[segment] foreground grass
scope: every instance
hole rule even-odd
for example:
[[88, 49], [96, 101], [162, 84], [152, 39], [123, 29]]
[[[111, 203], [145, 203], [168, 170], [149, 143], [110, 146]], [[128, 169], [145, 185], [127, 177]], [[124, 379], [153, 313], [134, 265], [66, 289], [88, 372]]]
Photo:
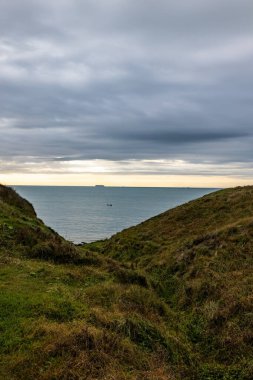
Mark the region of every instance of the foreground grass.
[[1, 187], [0, 196], [0, 378], [13, 379], [58, 379], [163, 380], [167, 379], [226, 380], [249, 380], [253, 378], [253, 309], [252, 304], [253, 270], [253, 187], [224, 190], [207, 196], [179, 207], [116, 235], [108, 241], [93, 243], [80, 249], [67, 242], [37, 219], [32, 206], [9, 189]]
[[162, 304], [152, 291], [136, 285], [117, 284], [115, 276], [97, 268], [60, 265], [35, 260], [15, 259], [1, 265], [0, 275], [1, 281], [0, 308], [1, 320], [0, 327], [1, 333], [0, 352], [2, 360], [0, 365], [2, 378], [36, 379], [103, 378], [121, 379], [140, 378], [148, 379], [157, 378], [173, 378], [169, 363], [178, 364], [177, 358], [165, 358], [167, 345], [174, 345], [176, 349], [187, 349], [179, 347], [176, 336], [168, 336], [165, 324], [167, 312], [166, 304]]

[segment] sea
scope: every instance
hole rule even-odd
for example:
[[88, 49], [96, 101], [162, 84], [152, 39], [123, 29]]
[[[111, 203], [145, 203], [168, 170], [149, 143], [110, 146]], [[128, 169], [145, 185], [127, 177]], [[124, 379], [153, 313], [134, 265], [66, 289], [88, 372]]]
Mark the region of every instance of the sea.
[[214, 191], [218, 189], [204, 188], [186, 188], [118, 187], [94, 186], [87, 187], [55, 186], [13, 186], [14, 189], [23, 197], [30, 201], [33, 205], [39, 218], [65, 238], [77, 244], [105, 239], [126, 228], [137, 224], [141, 222], [176, 206], [197, 198]]

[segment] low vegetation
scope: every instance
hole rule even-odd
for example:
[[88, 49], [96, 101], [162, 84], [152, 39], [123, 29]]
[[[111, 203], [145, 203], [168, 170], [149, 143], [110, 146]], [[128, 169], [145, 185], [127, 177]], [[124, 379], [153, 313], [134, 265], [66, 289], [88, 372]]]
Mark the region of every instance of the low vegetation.
[[199, 380], [249, 380], [253, 378], [253, 204], [253, 187], [248, 187], [222, 190], [176, 208], [120, 233], [107, 240], [77, 247], [66, 241], [37, 218], [32, 206], [9, 188], [0, 186], [0, 369], [0, 378], [26, 380], [32, 379], [45, 380], [67, 379], [150, 380], [180, 379]]

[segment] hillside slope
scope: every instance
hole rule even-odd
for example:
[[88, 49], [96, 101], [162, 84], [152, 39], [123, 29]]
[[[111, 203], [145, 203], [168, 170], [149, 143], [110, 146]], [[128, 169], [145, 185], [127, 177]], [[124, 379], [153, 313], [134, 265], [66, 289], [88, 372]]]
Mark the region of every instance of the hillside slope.
[[38, 220], [31, 205], [22, 199], [11, 189], [0, 187], [0, 332], [0, 352], [2, 360], [0, 364], [0, 378], [17, 379], [58, 379], [163, 380], [167, 379], [212, 380], [249, 380], [253, 378], [253, 307], [252, 303], [253, 269], [253, 187], [222, 190], [176, 208], [120, 233], [105, 241], [88, 244], [81, 249], [70, 244]]
[[228, 378], [252, 377], [253, 341], [253, 187], [241, 187], [216, 192], [168, 211], [137, 226], [126, 230], [114, 236], [99, 248], [103, 254], [131, 264], [131, 266], [145, 271], [157, 293], [178, 314], [181, 327], [186, 333], [201, 361], [205, 362], [206, 378], [224, 378], [223, 370], [228, 372]]
[[[143, 262], [145, 257], [149, 260], [153, 256], [157, 262], [157, 255], [180, 247], [184, 243], [195, 239], [199, 239], [209, 233], [217, 232], [234, 224], [238, 224], [242, 219], [253, 218], [253, 187], [249, 186], [222, 190], [203, 196], [203, 197], [180, 206], [152, 218], [134, 227], [129, 228], [115, 235], [103, 245], [103, 252], [108, 253], [120, 260], [126, 261], [129, 260], [136, 263]], [[141, 266], [145, 266], [144, 262]]]
[[46, 226], [42, 221], [37, 218], [33, 206], [27, 201], [18, 195], [13, 189], [0, 185], [0, 241], [2, 254], [5, 252], [7, 256], [10, 252], [12, 256], [16, 255], [20, 256], [35, 257], [47, 259], [51, 259], [58, 262], [65, 262], [74, 261], [79, 259], [79, 255], [74, 245], [66, 241], [50, 228]]

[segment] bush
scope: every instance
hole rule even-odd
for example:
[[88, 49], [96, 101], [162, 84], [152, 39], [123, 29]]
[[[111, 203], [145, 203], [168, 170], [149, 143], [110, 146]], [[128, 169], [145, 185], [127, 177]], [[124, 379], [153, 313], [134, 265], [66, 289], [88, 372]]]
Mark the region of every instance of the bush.
[[34, 246], [31, 251], [31, 257], [38, 258], [47, 260], [51, 260], [55, 262], [62, 263], [77, 262], [81, 260], [81, 258], [75, 246], [70, 243], [66, 242], [50, 240], [48, 241], [39, 243]]
[[129, 269], [117, 269], [119, 270], [115, 271], [115, 275], [117, 279], [120, 283], [127, 284], [135, 284], [144, 287], [148, 288], [148, 282], [145, 276], [133, 270]]

